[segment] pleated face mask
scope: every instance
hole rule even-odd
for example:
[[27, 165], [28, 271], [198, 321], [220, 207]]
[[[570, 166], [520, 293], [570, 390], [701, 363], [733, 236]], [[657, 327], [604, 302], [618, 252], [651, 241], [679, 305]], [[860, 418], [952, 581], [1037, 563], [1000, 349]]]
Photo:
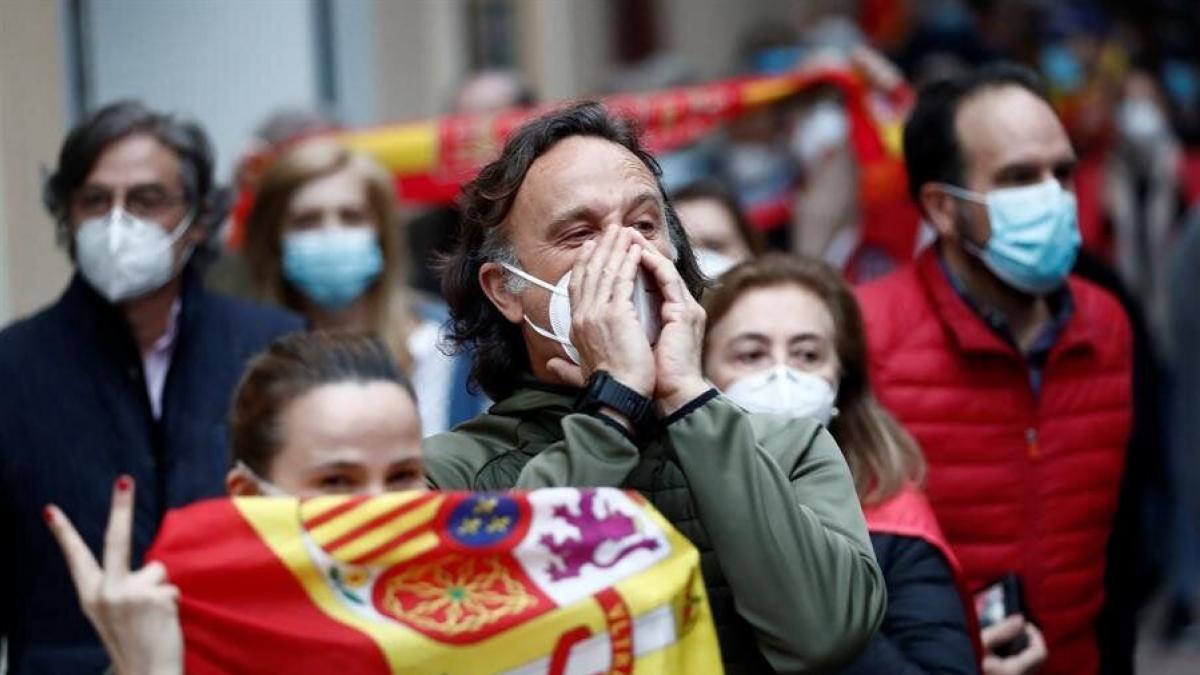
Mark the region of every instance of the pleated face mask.
[[[500, 263], [506, 270], [535, 285], [550, 292], [549, 314], [550, 324], [549, 330], [537, 324], [526, 314], [523, 319], [535, 333], [561, 344], [568, 358], [577, 365], [581, 363], [579, 353], [570, 341], [571, 317], [569, 290], [571, 271], [567, 272], [556, 284], [552, 285], [512, 265]], [[661, 331], [661, 308], [663, 301], [661, 292], [649, 272], [644, 269], [635, 277], [631, 298], [639, 321], [651, 346], [655, 344]]]

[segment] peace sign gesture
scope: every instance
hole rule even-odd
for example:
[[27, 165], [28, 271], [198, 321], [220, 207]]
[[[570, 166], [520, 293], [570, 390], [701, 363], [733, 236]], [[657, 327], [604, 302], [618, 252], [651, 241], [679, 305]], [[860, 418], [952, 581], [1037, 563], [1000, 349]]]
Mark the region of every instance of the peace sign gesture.
[[182, 673], [183, 644], [178, 612], [178, 590], [167, 581], [166, 570], [159, 562], [153, 562], [136, 571], [129, 571], [134, 497], [134, 482], [127, 476], [120, 476], [115, 483], [112, 504], [104, 541], [103, 567], [99, 566], [91, 552], [67, 517], [53, 504], [45, 508], [46, 520], [62, 551], [76, 588], [83, 611], [99, 634], [118, 675], [165, 674]]

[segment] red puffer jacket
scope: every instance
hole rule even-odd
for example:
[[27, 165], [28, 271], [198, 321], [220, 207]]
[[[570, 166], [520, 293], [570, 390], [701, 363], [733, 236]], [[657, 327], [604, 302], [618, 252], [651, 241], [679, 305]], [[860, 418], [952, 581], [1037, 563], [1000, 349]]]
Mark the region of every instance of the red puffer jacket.
[[957, 294], [943, 273], [934, 246], [909, 266], [858, 291], [867, 328], [873, 391], [918, 441], [930, 466], [926, 494], [974, 592], [1012, 570], [1021, 576], [1033, 617], [1041, 624], [1049, 649], [1046, 673], [1095, 673], [1099, 666], [1094, 626], [1102, 604], [1106, 545], [1117, 500], [1131, 418], [1131, 337], [1128, 322], [1119, 304], [1100, 288], [1073, 278], [1069, 282], [1075, 309], [1047, 359], [1040, 395], [1034, 397], [1023, 355], [994, 333]]

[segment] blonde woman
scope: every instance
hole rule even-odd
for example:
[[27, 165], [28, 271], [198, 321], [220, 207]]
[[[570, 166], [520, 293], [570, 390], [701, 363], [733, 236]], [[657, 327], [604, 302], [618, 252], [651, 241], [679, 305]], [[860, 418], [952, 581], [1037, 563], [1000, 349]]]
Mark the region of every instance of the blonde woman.
[[349, 149], [330, 139], [304, 142], [281, 155], [263, 174], [247, 224], [245, 258], [255, 295], [290, 308], [307, 317], [312, 328], [369, 331], [383, 337], [401, 367], [411, 373], [426, 434], [438, 433], [478, 413], [484, 400], [466, 389], [469, 358], [447, 356], [439, 350], [444, 309], [418, 300], [403, 284], [404, 257], [398, 228], [394, 221], [395, 204], [392, 177], [369, 156]]

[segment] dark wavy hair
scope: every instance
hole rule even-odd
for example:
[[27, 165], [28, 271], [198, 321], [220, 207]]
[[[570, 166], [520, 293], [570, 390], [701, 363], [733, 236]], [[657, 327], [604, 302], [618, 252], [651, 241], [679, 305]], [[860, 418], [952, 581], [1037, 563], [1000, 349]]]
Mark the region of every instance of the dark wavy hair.
[[443, 292], [450, 311], [449, 338], [457, 350], [473, 353], [472, 382], [494, 400], [504, 399], [516, 388], [516, 375], [531, 370], [521, 328], [509, 322], [482, 292], [478, 279], [480, 267], [487, 261], [510, 261], [512, 250], [501, 227], [532, 164], [562, 140], [580, 135], [604, 139], [630, 150], [654, 175], [666, 206], [666, 220], [670, 239], [678, 254], [676, 266], [693, 296], [699, 298], [706, 284], [685, 233], [661, 183], [661, 169], [651, 154], [642, 145], [635, 125], [615, 115], [597, 102], [584, 102], [548, 113], [524, 125], [506, 143], [498, 159], [484, 167], [475, 179], [465, 187], [459, 201], [462, 218], [460, 236], [452, 253], [441, 263]]

